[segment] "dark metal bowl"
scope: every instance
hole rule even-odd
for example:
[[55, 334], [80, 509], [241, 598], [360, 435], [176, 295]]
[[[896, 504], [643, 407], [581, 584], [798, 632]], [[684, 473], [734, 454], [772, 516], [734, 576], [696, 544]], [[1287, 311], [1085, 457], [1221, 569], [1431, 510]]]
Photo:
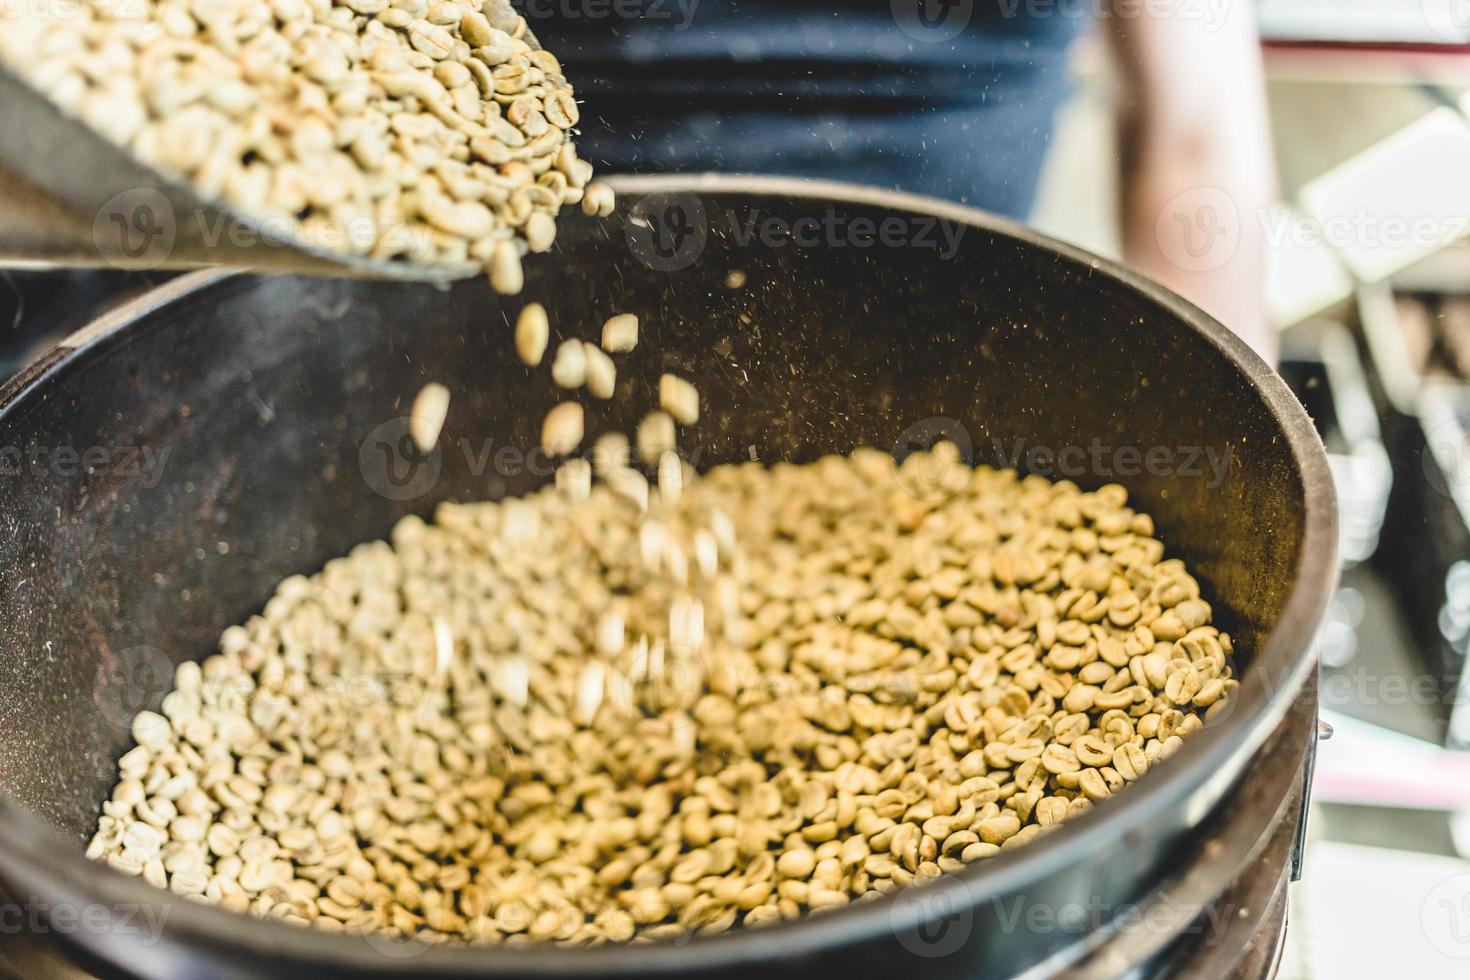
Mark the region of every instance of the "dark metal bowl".
[[[1117, 266], [964, 207], [840, 185], [753, 178], [626, 179], [614, 218], [568, 222], [554, 254], [528, 262], [525, 295], [505, 301], [480, 283], [431, 286], [200, 274], [170, 284], [82, 331], [0, 391], [0, 448], [9, 453], [0, 486], [0, 852], [0, 879], [9, 893], [60, 906], [153, 909], [166, 916], [157, 940], [120, 928], [74, 930], [65, 938], [91, 966], [143, 976], [463, 976], [823, 974], [997, 976], [1053, 969], [1085, 953], [1093, 931], [1033, 926], [1028, 908], [1120, 910], [1163, 880], [1289, 708], [1311, 664], [1309, 646], [1336, 580], [1334, 503], [1323, 450], [1308, 417], [1280, 379], [1224, 328], [1178, 298]], [[613, 312], [636, 311], [646, 326], [616, 400], [589, 407], [589, 430], [631, 425], [651, 403], [659, 370], [679, 369], [699, 385], [707, 416], [685, 441], [701, 467], [735, 459], [807, 459], [864, 444], [903, 449], [940, 433], [968, 442], [977, 463], [1007, 456], [1087, 485], [1124, 482], [1174, 554], [1190, 563], [1237, 643], [1243, 682], [1232, 709], [1126, 792], [1052, 835], [917, 890], [773, 928], [672, 944], [587, 949], [433, 948], [291, 928], [179, 900], [83, 858], [82, 845], [115, 778], [131, 712], [160, 702], [173, 664], [209, 654], [220, 629], [257, 611], [281, 577], [307, 571], [440, 501], [517, 494], [546, 479], [528, 448], [556, 391], [513, 358], [509, 321], [532, 298], [546, 303], [556, 332], [588, 336]], [[394, 455], [410, 400], [427, 380], [448, 384], [454, 400], [437, 457], [419, 470]], [[725, 284], [731, 270], [747, 273], [742, 289]]]

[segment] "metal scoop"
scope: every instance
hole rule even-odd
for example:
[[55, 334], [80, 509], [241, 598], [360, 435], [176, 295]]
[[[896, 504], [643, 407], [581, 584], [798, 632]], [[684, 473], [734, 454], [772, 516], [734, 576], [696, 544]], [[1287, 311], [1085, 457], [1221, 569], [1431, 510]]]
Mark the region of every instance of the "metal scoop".
[[[9, 70], [0, 66], [0, 266], [102, 266], [146, 270], [227, 266], [311, 275], [406, 280], [446, 281], [483, 274], [479, 265], [430, 265], [372, 259], [336, 253], [222, 206], [205, 202], [186, 184], [164, 176], [70, 116]], [[518, 17], [504, 0], [498, 0], [495, 23]], [[533, 49], [541, 45], [527, 26], [520, 35]]]

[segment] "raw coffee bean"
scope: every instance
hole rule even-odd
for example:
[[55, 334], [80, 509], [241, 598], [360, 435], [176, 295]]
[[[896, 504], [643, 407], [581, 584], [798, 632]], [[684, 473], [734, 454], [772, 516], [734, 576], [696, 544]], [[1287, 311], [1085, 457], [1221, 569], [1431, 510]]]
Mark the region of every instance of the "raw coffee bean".
[[542, 425], [541, 443], [542, 449], [550, 456], [566, 455], [576, 449], [583, 439], [583, 409], [578, 403], [566, 402], [555, 406], [547, 415]]
[[1115, 749], [1112, 760], [1112, 766], [1124, 780], [1131, 781], [1137, 779], [1147, 771], [1148, 765], [1146, 754], [1140, 747], [1132, 743], [1124, 743]]
[[697, 423], [699, 416], [699, 396], [694, 386], [687, 381], [671, 374], [666, 373], [661, 376], [659, 389], [660, 407], [682, 425], [691, 426]]
[[[926, 881], [1032, 841], [1121, 790], [1200, 727], [1199, 701], [1227, 706], [1236, 687], [1225, 656], [1231, 640], [1203, 621], [1176, 641], [1158, 641], [1147, 624], [1168, 615], [1193, 624], [1198, 590], [1180, 565], [1147, 548], [1124, 497], [977, 468], [963, 471], [942, 503], [919, 505], [896, 483], [893, 457], [869, 449], [804, 464], [719, 466], [695, 477], [674, 452], [675, 417], [662, 410], [647, 415], [637, 435], [638, 455], [661, 471], [654, 500], [622, 434], [600, 436], [590, 456], [562, 459], [551, 487], [490, 503], [441, 505], [431, 522], [407, 516], [389, 537], [281, 584], [261, 615], [222, 636], [218, 655], [179, 673], [160, 714], [144, 713], [87, 853], [127, 873], [234, 910], [333, 929], [371, 928], [438, 941], [592, 943], [660, 940], [790, 920]], [[583, 408], [565, 401], [543, 423], [543, 449], [564, 456], [582, 445]], [[1143, 597], [1135, 626], [1118, 627], [1107, 616], [1123, 584]], [[959, 466], [953, 451], [938, 447], [905, 466]], [[1002, 541], [1057, 543], [1027, 552]], [[404, 690], [390, 690], [382, 678], [409, 678]], [[585, 359], [606, 353], [572, 340]]]
[[611, 399], [615, 393], [617, 377], [616, 368], [611, 358], [602, 349], [590, 344], [582, 344], [586, 363], [586, 374], [585, 381], [588, 392], [598, 399]]
[[410, 433], [421, 453], [428, 454], [434, 449], [447, 416], [450, 400], [450, 392], [443, 384], [431, 383], [423, 387], [414, 400], [410, 417]]
[[673, 418], [664, 411], [655, 411], [646, 415], [638, 426], [636, 438], [639, 457], [646, 463], [656, 464], [665, 452], [675, 449], [676, 437]]
[[507, 295], [516, 295], [522, 290], [524, 283], [524, 275], [520, 255], [513, 242], [505, 239], [495, 244], [490, 256], [489, 279], [496, 292]]
[[565, 389], [575, 389], [580, 387], [587, 381], [588, 361], [584, 344], [578, 340], [573, 339], [564, 341], [558, 346], [551, 370], [552, 377], [556, 384]]
[[587, 184], [582, 201], [582, 209], [586, 215], [600, 217], [609, 217], [615, 208], [615, 195], [610, 186], [600, 182]]
[[549, 321], [544, 307], [538, 303], [532, 303], [524, 307], [518, 316], [515, 328], [515, 344], [518, 356], [523, 363], [533, 367], [539, 365], [547, 348], [549, 340]]
[[637, 346], [639, 321], [635, 314], [620, 314], [607, 319], [602, 330], [602, 348], [609, 353], [625, 353], [633, 350]]
[[1074, 772], [1082, 767], [1075, 752], [1063, 745], [1053, 743], [1045, 748], [1040, 756], [1042, 764], [1048, 772], [1055, 774]]
[[550, 250], [554, 242], [556, 234], [555, 220], [552, 215], [544, 211], [533, 211], [522, 225], [522, 231], [529, 251], [533, 253], [544, 253]]
[[999, 845], [1020, 831], [1021, 823], [1015, 815], [1006, 813], [983, 821], [977, 826], [977, 832], [982, 840], [986, 843]]
[[565, 461], [557, 468], [555, 480], [557, 488], [573, 503], [581, 503], [590, 497], [593, 484], [593, 474], [591, 464], [586, 459], [574, 458]]
[[[564, 204], [580, 201], [593, 213], [611, 214], [615, 195], [601, 183], [588, 195], [592, 167], [577, 158], [570, 138], [580, 112], [557, 58], [526, 43], [522, 18], [486, 18], [471, 0], [348, 0], [340, 4], [293, 2], [262, 7], [236, 3], [143, 5], [134, 16], [119, 18], [100, 7], [18, 14], [0, 32], [0, 61], [142, 162], [191, 183], [198, 195], [262, 223], [286, 220], [296, 241], [349, 256], [453, 270], [483, 264], [501, 292], [519, 291], [519, 251], [545, 252], [555, 236], [555, 217]], [[556, 169], [555, 190], [529, 194], [516, 165], [533, 177]], [[93, 67], [54, 77], [69, 61]], [[515, 269], [500, 244], [511, 244]]]

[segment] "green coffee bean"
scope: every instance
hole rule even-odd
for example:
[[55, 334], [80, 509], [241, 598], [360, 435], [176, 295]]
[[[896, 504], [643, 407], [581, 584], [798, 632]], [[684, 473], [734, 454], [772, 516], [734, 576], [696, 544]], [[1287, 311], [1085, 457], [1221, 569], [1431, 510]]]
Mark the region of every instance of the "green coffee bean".
[[[285, 921], [486, 942], [648, 941], [786, 920], [921, 882], [1026, 843], [1125, 788], [1202, 724], [1198, 710], [1227, 704], [1236, 687], [1223, 654], [1230, 640], [1203, 622], [1172, 641], [1167, 616], [1192, 624], [1204, 605], [1181, 565], [1139, 556], [1138, 521], [1113, 491], [1092, 494], [978, 468], [956, 483], [954, 506], [909, 504], [895, 495], [892, 460], [865, 451], [804, 466], [737, 465], [663, 480], [653, 502], [622, 437], [600, 438], [591, 459], [565, 459], [551, 489], [489, 504], [442, 504], [432, 523], [406, 517], [385, 541], [283, 583], [260, 617], [222, 636], [220, 654], [180, 674], [161, 715], [143, 714], [87, 854], [185, 895]], [[567, 401], [542, 426], [547, 450], [567, 454], [582, 443], [583, 409]], [[638, 435], [639, 451], [673, 473], [674, 416], [655, 411]], [[322, 681], [331, 669], [375, 689], [367, 703], [339, 697]], [[1108, 617], [1125, 589], [1137, 599], [1137, 622], [1124, 626]], [[952, 542], [1062, 541], [1052, 553]], [[407, 698], [381, 688], [383, 675], [417, 678]]]

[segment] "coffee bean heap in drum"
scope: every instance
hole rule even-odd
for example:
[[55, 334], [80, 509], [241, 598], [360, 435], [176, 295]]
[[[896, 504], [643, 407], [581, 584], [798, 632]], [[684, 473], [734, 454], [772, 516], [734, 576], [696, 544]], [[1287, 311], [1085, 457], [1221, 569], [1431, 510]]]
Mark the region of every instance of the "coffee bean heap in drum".
[[528, 44], [526, 22], [501, 0], [138, 0], [124, 3], [79, 2], [0, 5], [0, 59], [67, 112], [165, 175], [188, 182], [201, 199], [226, 205], [282, 237], [344, 255], [454, 269], [484, 267], [500, 292], [520, 292], [522, 254], [550, 249], [560, 208], [579, 202], [591, 213], [610, 214], [614, 197], [604, 185], [590, 185], [592, 167], [578, 158], [571, 138], [580, 110], [555, 55]]
[[605, 436], [562, 485], [494, 503], [441, 504], [432, 523], [413, 517], [311, 576], [286, 579], [258, 617], [224, 632], [217, 654], [181, 666], [159, 713], [142, 712], [89, 854], [177, 893], [240, 911], [337, 931], [382, 930], [432, 941], [593, 943], [671, 939], [816, 915], [945, 875], [1051, 832], [1139, 779], [1229, 701], [1232, 640], [1214, 627], [1197, 583], [1115, 484], [1086, 493], [1071, 483], [966, 465], [946, 442], [904, 460], [866, 449], [805, 464], [716, 466], [671, 494], [649, 489], [624, 436]]

